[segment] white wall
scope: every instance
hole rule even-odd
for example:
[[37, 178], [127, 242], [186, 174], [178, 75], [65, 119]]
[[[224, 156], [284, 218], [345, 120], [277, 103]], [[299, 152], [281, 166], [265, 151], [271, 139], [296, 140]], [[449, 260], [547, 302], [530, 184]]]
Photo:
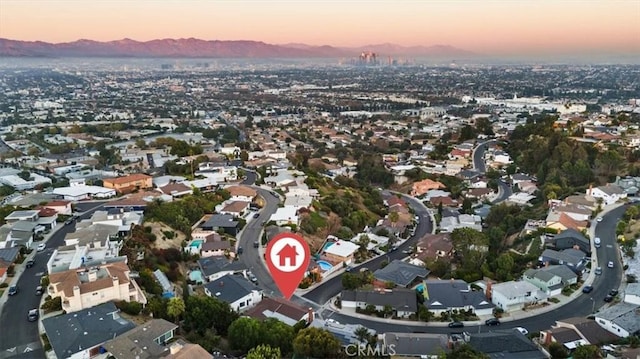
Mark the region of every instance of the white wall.
[[622, 338], [630, 336], [629, 335], [629, 333], [624, 329], [617, 326], [617, 325], [610, 321], [602, 318], [598, 318], [596, 314], [596, 321], [601, 327], [615, 335]]

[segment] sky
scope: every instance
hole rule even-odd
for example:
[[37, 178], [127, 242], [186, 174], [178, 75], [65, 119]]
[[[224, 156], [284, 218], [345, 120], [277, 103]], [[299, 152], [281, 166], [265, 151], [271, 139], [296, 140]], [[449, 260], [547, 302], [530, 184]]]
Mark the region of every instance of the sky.
[[0, 38], [58, 43], [86, 39], [106, 41], [128, 38], [141, 41], [164, 38], [197, 38], [207, 40], [252, 40], [275, 44], [298, 43], [347, 47], [386, 43], [413, 46], [447, 45], [484, 54], [640, 53], [640, 0], [343, 0], [58, 0], [0, 0]]

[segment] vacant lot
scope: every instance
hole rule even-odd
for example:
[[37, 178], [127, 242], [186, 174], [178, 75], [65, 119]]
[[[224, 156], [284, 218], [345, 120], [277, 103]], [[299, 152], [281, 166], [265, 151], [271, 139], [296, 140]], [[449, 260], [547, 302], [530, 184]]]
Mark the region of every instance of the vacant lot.
[[143, 226], [152, 228], [152, 233], [156, 236], [156, 240], [153, 244], [154, 248], [163, 249], [172, 248], [181, 249], [182, 243], [186, 238], [184, 234], [173, 229], [161, 222], [146, 222]]

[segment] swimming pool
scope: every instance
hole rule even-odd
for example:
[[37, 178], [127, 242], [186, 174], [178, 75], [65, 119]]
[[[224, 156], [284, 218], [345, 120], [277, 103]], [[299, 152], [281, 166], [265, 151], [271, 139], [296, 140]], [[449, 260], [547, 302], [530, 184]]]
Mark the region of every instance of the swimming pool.
[[199, 283], [204, 283], [204, 278], [202, 272], [198, 270], [194, 271], [191, 271], [189, 274], [189, 279], [194, 282]]
[[423, 292], [424, 288], [424, 286], [425, 285], [421, 284], [416, 287], [416, 291], [421, 292]]
[[190, 247], [192, 247], [201, 248], [203, 241], [204, 240], [195, 240], [191, 242]]
[[334, 245], [335, 242], [328, 242], [323, 246], [323, 250], [325, 251], [330, 247], [333, 245]]
[[318, 261], [317, 262], [318, 266], [324, 271], [326, 271], [330, 270], [333, 266], [332, 264], [326, 261], [322, 260]]

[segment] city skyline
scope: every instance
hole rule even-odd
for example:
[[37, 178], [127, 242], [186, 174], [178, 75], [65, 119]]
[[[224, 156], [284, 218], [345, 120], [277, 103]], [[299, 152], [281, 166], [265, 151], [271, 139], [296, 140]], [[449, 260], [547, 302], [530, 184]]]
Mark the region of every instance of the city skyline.
[[553, 1], [549, 0], [527, 1], [409, 1], [295, 1], [164, 1], [144, 0], [129, 2], [115, 0], [84, 2], [72, 1], [0, 0], [0, 37], [22, 41], [70, 42], [80, 39], [110, 41], [128, 38], [140, 41], [168, 38], [197, 38], [207, 40], [249, 40], [277, 44], [298, 43], [350, 47], [387, 43], [409, 46], [447, 45], [482, 54], [507, 55], [589, 53], [627, 54], [640, 52], [640, 0]]

